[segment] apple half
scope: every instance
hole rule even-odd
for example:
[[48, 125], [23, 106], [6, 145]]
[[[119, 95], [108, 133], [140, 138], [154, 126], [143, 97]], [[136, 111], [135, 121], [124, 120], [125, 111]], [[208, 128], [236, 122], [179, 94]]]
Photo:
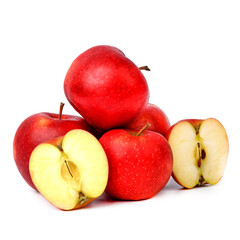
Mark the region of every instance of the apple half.
[[173, 178], [181, 185], [186, 188], [192, 188], [196, 186], [200, 186], [205, 184], [209, 184], [213, 185], [219, 182], [223, 175], [227, 160], [229, 147], [227, 134], [225, 129], [221, 123], [218, 120], [211, 118], [204, 120], [197, 120], [193, 119], [183, 120], [177, 123], [170, 128], [167, 135], [168, 140], [173, 152]]
[[50, 202], [55, 206], [63, 210], [68, 210], [80, 208], [85, 206], [98, 197], [103, 193], [107, 184], [108, 176], [108, 161], [104, 150], [98, 140], [90, 133], [84, 130], [71, 130], [64, 136], [49, 142], [38, 145], [33, 151], [30, 158], [29, 167], [31, 177], [34, 184], [40, 193]]

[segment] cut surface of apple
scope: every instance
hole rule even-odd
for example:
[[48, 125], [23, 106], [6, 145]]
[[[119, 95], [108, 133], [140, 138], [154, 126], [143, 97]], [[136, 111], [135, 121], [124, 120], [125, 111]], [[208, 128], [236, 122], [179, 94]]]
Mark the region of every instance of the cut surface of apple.
[[38, 190], [47, 200], [60, 209], [67, 210], [83, 207], [102, 194], [106, 186], [108, 178], [108, 164], [106, 155], [101, 145], [95, 137], [87, 131], [81, 130], [72, 130], [63, 137], [48, 143], [44, 143], [37, 146], [32, 153], [30, 159], [29, 168], [32, 180]]
[[205, 184], [209, 184], [213, 185], [219, 182], [223, 175], [227, 160], [228, 154], [228, 147], [229, 147], [227, 134], [223, 126], [218, 120], [211, 118], [204, 120], [182, 120], [169, 129], [168, 140], [173, 152], [173, 177], [179, 184], [186, 188], [191, 188]]

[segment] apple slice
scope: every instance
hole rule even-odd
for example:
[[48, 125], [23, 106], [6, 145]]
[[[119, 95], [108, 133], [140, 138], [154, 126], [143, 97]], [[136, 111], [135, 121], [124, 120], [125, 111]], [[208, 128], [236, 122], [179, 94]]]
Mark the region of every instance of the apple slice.
[[50, 202], [57, 207], [64, 210], [68, 210], [80, 208], [86, 205], [98, 197], [104, 192], [108, 178], [108, 163], [106, 155], [101, 145], [93, 135], [84, 130], [71, 130], [63, 137], [59, 138], [47, 143], [43, 143], [37, 146], [33, 151], [30, 158], [29, 167], [31, 177], [34, 184], [40, 193]]
[[219, 182], [223, 175], [227, 160], [229, 147], [227, 134], [223, 126], [218, 120], [211, 118], [204, 120], [184, 120], [177, 123], [170, 128], [167, 135], [168, 140], [173, 152], [173, 178], [181, 185], [186, 188], [192, 188], [196, 186], [200, 186], [208, 183], [209, 184], [213, 185]]

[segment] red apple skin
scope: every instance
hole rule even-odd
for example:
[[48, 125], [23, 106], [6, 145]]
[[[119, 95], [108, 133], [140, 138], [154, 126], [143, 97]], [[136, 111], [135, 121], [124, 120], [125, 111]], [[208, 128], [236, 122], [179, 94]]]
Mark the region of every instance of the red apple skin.
[[154, 104], [148, 103], [147, 105], [137, 117], [131, 122], [127, 125], [124, 127], [127, 129], [131, 129], [140, 130], [145, 123], [148, 122], [152, 125], [147, 129], [149, 130], [160, 133], [161, 134], [165, 137], [168, 130], [170, 127], [170, 123], [168, 118], [164, 111]]
[[173, 161], [171, 148], [167, 141], [161, 134], [154, 132], [145, 130], [140, 136], [136, 136], [137, 132], [133, 130], [115, 129], [106, 133], [99, 139], [106, 153], [109, 163], [109, 178], [106, 190], [107, 193], [114, 198], [125, 200], [139, 200], [151, 198], [161, 190], [167, 183], [172, 173]]
[[181, 120], [176, 123], [169, 128], [166, 134], [166, 139], [169, 140], [170, 135], [173, 128], [178, 124], [182, 122], [187, 122], [191, 124], [195, 129], [199, 129], [199, 128], [201, 124], [204, 120], [200, 119], [183, 119], [185, 120]]
[[71, 104], [83, 117], [91, 125], [96, 129], [107, 130], [123, 126], [135, 118], [147, 104], [149, 97], [149, 91], [147, 83], [143, 75], [137, 66], [124, 55], [122, 51], [114, 47], [105, 45], [99, 45], [91, 48], [79, 55], [72, 63], [66, 75], [64, 82], [64, 89], [66, 97]]
[[43, 112], [41, 113], [35, 114], [29, 117], [22, 122], [16, 131], [13, 143], [13, 154], [16, 165], [20, 173], [27, 183], [33, 188], [37, 190], [32, 181], [29, 171], [29, 162], [30, 156], [34, 148], [41, 143], [51, 140], [64, 135], [69, 131], [73, 129], [83, 129], [95, 134], [95, 130], [82, 118], [77, 116], [67, 115], [62, 115], [61, 119], [59, 119], [59, 115], [52, 113]]

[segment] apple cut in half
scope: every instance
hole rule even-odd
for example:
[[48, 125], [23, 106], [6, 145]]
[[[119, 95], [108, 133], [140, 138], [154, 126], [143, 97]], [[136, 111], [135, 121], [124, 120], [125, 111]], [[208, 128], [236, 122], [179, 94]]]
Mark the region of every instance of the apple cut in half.
[[34, 184], [40, 193], [50, 202], [59, 209], [66, 210], [76, 209], [85, 206], [98, 197], [103, 193], [107, 184], [108, 176], [108, 161], [104, 150], [98, 140], [90, 133], [84, 130], [71, 130], [64, 136], [49, 142], [38, 145], [33, 151], [30, 158], [29, 167], [31, 177]]
[[192, 188], [196, 186], [200, 186], [205, 184], [209, 184], [213, 185], [219, 182], [223, 175], [227, 160], [229, 147], [227, 134], [222, 124], [218, 120], [211, 118], [204, 120], [196, 120], [194, 119], [184, 120], [177, 123], [170, 128], [167, 135], [168, 140], [173, 152], [173, 178], [181, 185], [186, 188]]

